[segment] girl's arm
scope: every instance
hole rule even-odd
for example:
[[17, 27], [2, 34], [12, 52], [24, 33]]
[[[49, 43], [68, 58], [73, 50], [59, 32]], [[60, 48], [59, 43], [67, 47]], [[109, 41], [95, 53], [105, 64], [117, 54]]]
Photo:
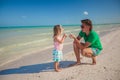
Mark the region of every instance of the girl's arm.
[[57, 36], [56, 35], [55, 40], [59, 42], [59, 43], [63, 43], [65, 39], [67, 36], [65, 33], [60, 41], [60, 38], [59, 40]]

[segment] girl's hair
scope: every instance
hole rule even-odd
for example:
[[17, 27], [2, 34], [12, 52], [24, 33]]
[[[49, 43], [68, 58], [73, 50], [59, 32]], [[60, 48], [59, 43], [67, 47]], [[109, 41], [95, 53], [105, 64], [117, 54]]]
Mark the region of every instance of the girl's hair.
[[61, 32], [61, 25], [55, 25], [53, 29], [54, 34], [53, 37], [60, 34]]
[[92, 21], [89, 19], [85, 19], [80, 21], [82, 22], [80, 23], [83, 23], [87, 25], [88, 26], [90, 26], [90, 32], [92, 29]]

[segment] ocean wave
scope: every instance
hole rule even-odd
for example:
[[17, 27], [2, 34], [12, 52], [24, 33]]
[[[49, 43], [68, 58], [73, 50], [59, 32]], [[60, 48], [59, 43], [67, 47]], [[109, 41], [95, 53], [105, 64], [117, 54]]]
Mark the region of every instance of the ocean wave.
[[71, 32], [80, 31], [80, 29], [75, 29], [71, 30], [67, 30], [64, 32]]
[[102, 32], [113, 31], [117, 29], [118, 28], [109, 28], [111, 29], [103, 30], [98, 30], [96, 31], [98, 34]]
[[46, 41], [49, 39], [47, 38], [45, 39], [40, 40], [30, 41], [31, 42], [17, 44], [17, 46], [23, 46], [27, 45], [34, 44]]
[[54, 33], [40, 33], [38, 34], [34, 34], [38, 36], [45, 35], [49, 35]]
[[[34, 34], [32, 35], [38, 36], [51, 35], [53, 35], [53, 32], [50, 32], [46, 33], [42, 33]], [[74, 29], [72, 30], [66, 30], [63, 32], [67, 33], [71, 32], [80, 31], [80, 29]]]
[[44, 38], [46, 39], [32, 41], [28, 42], [24, 43], [26, 42], [22, 43], [19, 43], [11, 45], [5, 46], [0, 48], [0, 52], [4, 51], [8, 49], [11, 49], [16, 47], [29, 46], [27, 45], [37, 44], [45, 42], [49, 40], [48, 38]]

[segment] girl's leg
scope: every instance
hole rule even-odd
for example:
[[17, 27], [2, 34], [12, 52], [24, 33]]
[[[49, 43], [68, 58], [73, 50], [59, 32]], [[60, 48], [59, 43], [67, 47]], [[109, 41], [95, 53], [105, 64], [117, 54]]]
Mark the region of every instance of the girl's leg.
[[61, 70], [63, 69], [61, 68], [60, 67], [60, 63], [58, 61], [58, 69]]
[[54, 62], [55, 71], [58, 72], [60, 71], [59, 66], [59, 62]]

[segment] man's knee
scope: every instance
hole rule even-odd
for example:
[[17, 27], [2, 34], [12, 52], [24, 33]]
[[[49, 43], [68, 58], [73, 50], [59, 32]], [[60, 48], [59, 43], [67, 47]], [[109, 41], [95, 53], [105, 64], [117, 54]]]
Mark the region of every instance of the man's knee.
[[87, 52], [86, 48], [85, 48], [81, 50], [81, 54], [84, 56], [87, 56]]
[[86, 57], [92, 57], [92, 53], [90, 53], [87, 49], [83, 49], [82, 51], [81, 49], [81, 54]]

